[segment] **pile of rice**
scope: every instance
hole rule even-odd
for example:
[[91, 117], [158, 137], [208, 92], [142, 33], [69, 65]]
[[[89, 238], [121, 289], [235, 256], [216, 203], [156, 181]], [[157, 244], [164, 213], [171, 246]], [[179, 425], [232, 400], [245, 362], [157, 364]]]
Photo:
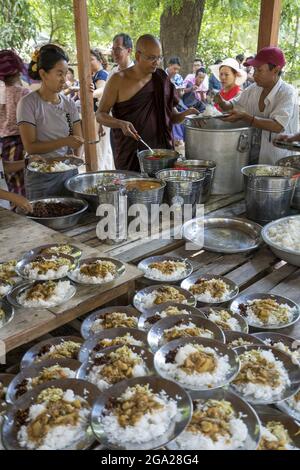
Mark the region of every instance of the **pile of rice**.
[[170, 305], [164, 310], [155, 312], [152, 316], [148, 317], [145, 322], [145, 328], [149, 328], [155, 323], [162, 319], [170, 316], [179, 315], [190, 315], [188, 314], [192, 313], [185, 309], [180, 309], [176, 306], [172, 306]]
[[143, 341], [138, 340], [133, 337], [130, 333], [126, 333], [126, 334], [122, 336], [118, 336], [114, 338], [104, 338], [99, 341], [97, 346], [93, 349], [95, 350], [98, 347], [103, 349], [104, 348], [120, 345], [131, 345], [140, 347], [144, 346], [144, 345]]
[[29, 279], [38, 280], [50, 280], [64, 277], [69, 273], [71, 262], [66, 258], [54, 256], [48, 259], [43, 259], [45, 260], [40, 262], [49, 262], [55, 264], [49, 269], [45, 272], [41, 272], [37, 261], [29, 262], [24, 268], [24, 272]]
[[267, 235], [274, 244], [278, 245], [279, 248], [285, 249], [289, 249], [300, 253], [300, 239], [299, 235], [300, 231], [300, 217], [295, 219], [291, 219], [277, 223], [275, 226], [269, 228]]
[[69, 171], [75, 169], [77, 169], [77, 165], [69, 163], [67, 163], [63, 161], [56, 161], [54, 162], [45, 163], [43, 162], [33, 162], [29, 165], [29, 169], [44, 173], [61, 172]]
[[213, 322], [217, 324], [221, 329], [241, 332], [243, 330], [242, 329], [237, 319], [233, 316], [231, 312], [224, 310], [216, 311], [212, 309], [210, 309], [210, 313], [208, 315], [208, 319]]
[[289, 406], [294, 410], [300, 413], [300, 391], [287, 400], [288, 407]]
[[288, 354], [291, 358], [293, 363], [297, 365], [300, 365], [300, 350], [298, 349], [293, 350], [291, 349], [281, 341], [274, 342], [274, 341], [267, 337], [264, 341], [266, 345], [271, 346], [275, 348]]
[[[116, 267], [114, 264], [110, 262], [114, 266], [115, 270], [115, 272], [113, 275], [111, 272], [107, 272], [104, 276], [90, 276], [82, 273], [82, 268], [88, 267], [90, 263], [88, 264], [89, 263], [82, 264], [80, 268], [76, 269], [72, 272], [72, 277], [76, 281], [84, 283], [93, 284], [101, 284], [109, 282], [114, 280], [115, 279], [117, 274]], [[101, 265], [108, 262], [106, 261], [97, 260], [91, 264], [100, 265]]]
[[[143, 308], [148, 309], [160, 304], [165, 303], [171, 301], [178, 303], [186, 304], [187, 300], [185, 296], [179, 290], [174, 287], [170, 286], [164, 286], [153, 291], [146, 294], [144, 293], [140, 298], [140, 303]], [[162, 302], [158, 302], [158, 298], [160, 297], [162, 293], [165, 295], [165, 300]], [[166, 287], [169, 293], [163, 291]]]
[[[47, 398], [43, 402], [41, 398], [43, 393], [50, 389], [46, 389], [38, 396], [36, 403], [32, 404], [29, 409], [29, 414], [27, 422], [20, 427], [17, 436], [18, 441], [21, 447], [29, 449], [42, 450], [62, 450], [70, 447], [74, 447], [86, 438], [86, 434], [90, 419], [90, 414], [91, 410], [89, 406], [80, 408], [78, 412], [78, 421], [77, 425], [58, 425], [51, 427], [48, 432], [44, 437], [41, 444], [38, 445], [36, 441], [30, 440], [28, 433], [28, 426], [36, 420], [38, 416], [46, 412], [48, 403]], [[77, 401], [86, 405], [87, 405], [86, 401], [81, 397], [77, 395], [70, 389], [64, 391], [60, 389], [54, 389], [59, 391], [58, 399], [71, 404]]]
[[98, 318], [92, 323], [91, 328], [91, 332], [96, 333], [105, 329], [115, 328], [119, 327], [136, 328], [138, 324], [138, 320], [135, 316], [121, 312], [114, 312], [108, 313]]
[[[74, 287], [71, 285], [70, 281], [57, 281], [54, 289], [52, 294], [46, 300], [42, 298], [28, 299], [28, 295], [30, 288], [27, 289], [18, 296], [17, 300], [19, 304], [27, 308], [32, 307], [37, 307], [46, 308], [53, 307], [62, 303], [66, 299], [70, 298], [74, 291]], [[52, 280], [48, 282], [53, 282]]]
[[161, 391], [155, 394], [149, 387], [134, 386], [136, 387], [129, 387], [116, 401], [121, 404], [126, 401], [131, 399], [136, 396], [137, 401], [141, 403], [137, 394], [142, 390], [143, 396], [150, 396], [161, 408], [143, 414], [139, 413], [139, 417], [134, 425], [121, 426], [117, 414], [114, 413], [114, 408], [105, 409], [102, 415], [99, 419], [103, 430], [107, 437], [110, 443], [123, 447], [134, 444], [143, 444], [158, 438], [166, 433], [171, 434], [174, 424], [179, 417], [176, 403], [173, 399], [169, 398], [165, 391]]
[[287, 304], [280, 304], [274, 299], [256, 299], [250, 300], [243, 304], [239, 305], [240, 310], [246, 317], [246, 319], [250, 324], [260, 326], [276, 326], [280, 325], [289, 324], [293, 319], [294, 315], [297, 310], [297, 307], [291, 307]]
[[259, 445], [258, 450], [298, 450], [293, 444], [292, 440], [289, 435], [288, 431], [281, 422], [273, 421], [269, 421], [265, 426], [261, 426], [261, 439]]
[[248, 435], [248, 430], [246, 425], [243, 420], [244, 416], [235, 412], [231, 403], [224, 400], [217, 400], [211, 399], [205, 402], [199, 400], [193, 401], [194, 409], [192, 419], [185, 431], [177, 438], [175, 442], [177, 449], [182, 450], [235, 450], [243, 447]]
[[[168, 362], [167, 356], [164, 357], [162, 362], [159, 366], [162, 372], [170, 378], [178, 382], [185, 387], [191, 387], [196, 389], [209, 388], [226, 381], [226, 378], [231, 369], [228, 356], [218, 354], [217, 350], [210, 347], [205, 347], [201, 345], [188, 344], [179, 347], [174, 358], [174, 363]], [[205, 353], [213, 357], [215, 362], [215, 369], [211, 372], [194, 372], [190, 374], [186, 373], [182, 368], [190, 359], [191, 355], [198, 352]]]
[[241, 337], [237, 338], [228, 343], [227, 342], [227, 346], [233, 349], [238, 347], [245, 346], [253, 345], [253, 342], [248, 341]]
[[[249, 350], [239, 356], [241, 363], [241, 367], [240, 372], [231, 385], [241, 394], [246, 398], [250, 398], [263, 401], [264, 402], [271, 402], [280, 401], [283, 392], [290, 384], [290, 380], [287, 372], [282, 362], [278, 360], [270, 350]], [[266, 369], [275, 370], [280, 383], [276, 386], [272, 386], [266, 379], [266, 383], [259, 383], [253, 379], [251, 380], [252, 374], [250, 365], [257, 368], [259, 370], [263, 371], [263, 367]], [[241, 374], [246, 374], [247, 380], [242, 383], [238, 383], [241, 379]]]
[[64, 358], [73, 359], [77, 359], [78, 353], [82, 343], [69, 340], [61, 340], [61, 342], [57, 344], [52, 344], [44, 345], [38, 353], [35, 359], [36, 362], [39, 362], [43, 360], [50, 359], [57, 359]]
[[[197, 283], [191, 286], [189, 290], [195, 297], [199, 302], [210, 303], [219, 303], [228, 301], [231, 298], [232, 290], [229, 285], [225, 283], [222, 279], [215, 278], [211, 279], [200, 279], [208, 286], [203, 293], [197, 293]], [[215, 286], [219, 286], [223, 290], [223, 294], [214, 293]]]
[[[146, 276], [155, 280], [164, 281], [175, 281], [181, 279], [185, 277], [187, 273], [187, 267], [185, 261], [170, 261], [167, 260], [163, 261], [150, 264], [145, 271]], [[163, 271], [168, 267], [169, 267], [168, 273]]]
[[[214, 333], [211, 331], [202, 327], [198, 327], [193, 322], [189, 321], [188, 323], [182, 323], [178, 325], [175, 325], [171, 328], [165, 329], [161, 338], [160, 343], [162, 345], [169, 341], [184, 337], [204, 337], [212, 339], [214, 338]], [[172, 334], [172, 339], [168, 339], [168, 334]]]
[[12, 288], [12, 286], [8, 283], [4, 283], [0, 282], [0, 298], [2, 298], [8, 294]]
[[16, 386], [16, 398], [17, 398], [31, 390], [38, 385], [39, 385], [48, 381], [53, 380], [68, 379], [75, 378], [77, 372], [67, 367], [62, 367], [57, 364], [50, 367], [44, 367], [36, 377], [30, 377], [26, 378]]
[[210, 104], [208, 104], [207, 103], [206, 108], [203, 113], [199, 113], [201, 114], [197, 117], [213, 117], [220, 116], [224, 113], [221, 112], [214, 106]]

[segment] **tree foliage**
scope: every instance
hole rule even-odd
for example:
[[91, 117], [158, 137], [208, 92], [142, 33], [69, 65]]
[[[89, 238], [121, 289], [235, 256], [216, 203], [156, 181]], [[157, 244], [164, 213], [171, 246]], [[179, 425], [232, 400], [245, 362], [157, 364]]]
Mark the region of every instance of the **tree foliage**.
[[35, 11], [31, 6], [29, 0], [0, 0], [0, 49], [9, 48], [21, 49], [26, 41], [30, 38], [35, 38], [37, 30], [38, 24]]

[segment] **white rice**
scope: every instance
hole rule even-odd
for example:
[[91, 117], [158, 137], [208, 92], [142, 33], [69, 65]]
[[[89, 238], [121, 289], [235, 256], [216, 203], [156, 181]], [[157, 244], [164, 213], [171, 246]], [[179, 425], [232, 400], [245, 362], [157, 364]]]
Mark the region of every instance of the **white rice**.
[[186, 267], [180, 267], [176, 268], [174, 272], [171, 274], [163, 274], [159, 269], [155, 268], [150, 268], [148, 267], [145, 272], [145, 275], [155, 280], [166, 281], [175, 281], [179, 279], [181, 279], [185, 277], [187, 273], [187, 271]]
[[294, 410], [300, 413], [300, 400], [295, 400], [295, 395], [292, 397], [288, 400], [287, 399], [287, 404]]
[[57, 270], [51, 269], [48, 270], [47, 273], [43, 274], [39, 274], [39, 270], [36, 266], [36, 268], [32, 268], [32, 263], [28, 263], [24, 268], [24, 272], [29, 279], [38, 280], [51, 280], [65, 277], [68, 273], [70, 268], [67, 264], [59, 267]]
[[77, 165], [76, 165], [69, 163], [68, 164], [62, 161], [58, 162], [55, 162], [52, 166], [50, 171], [45, 171], [46, 165], [49, 165], [46, 163], [47, 164], [36, 162], [35, 162], [29, 165], [30, 170], [39, 171], [45, 173], [60, 172], [71, 171], [69, 170], [77, 169]]
[[[100, 418], [102, 427], [110, 443], [124, 446], [128, 445], [145, 443], [158, 438], [166, 433], [171, 436], [175, 422], [179, 418], [177, 408], [176, 402], [168, 397], [163, 391], [155, 395], [157, 402], [163, 405], [163, 409], [156, 410], [152, 413], [145, 414], [138, 422], [135, 426], [121, 427], [118, 421], [118, 417], [111, 413]], [[128, 394], [129, 388], [122, 396], [129, 398]]]
[[[172, 331], [183, 331], [187, 329], [198, 328], [202, 329], [200, 328], [202, 327], [197, 327], [194, 323], [190, 322], [189, 323], [180, 325], [176, 325], [171, 328], [164, 330], [163, 335], [161, 339], [161, 344], [163, 344], [166, 342], [166, 338], [165, 335]], [[198, 335], [200, 337], [204, 337], [212, 339], [214, 338], [214, 336], [213, 332], [209, 331], [205, 331]]]
[[[213, 303], [218, 303], [225, 302], [229, 300], [230, 300], [232, 291], [229, 286], [226, 286], [226, 288], [225, 292], [222, 296], [218, 297], [213, 297], [209, 291], [208, 288], [204, 293], [200, 294], [194, 293], [193, 294], [197, 301], [203, 302], [204, 303], [208, 303], [212, 304]], [[211, 279], [211, 281], [217, 281], [217, 279]]]
[[61, 303], [66, 299], [70, 297], [74, 291], [74, 287], [71, 285], [70, 281], [58, 281], [55, 288], [54, 292], [51, 297], [47, 300], [37, 299], [39, 300], [26, 300], [27, 290], [18, 296], [17, 300], [19, 304], [25, 307], [37, 307], [46, 308], [53, 307]]
[[[147, 294], [143, 294], [140, 298], [140, 303], [143, 308], [147, 309], [151, 308], [155, 306], [155, 301], [159, 292], [156, 290], [153, 291]], [[187, 299], [186, 299], [181, 302], [180, 303], [177, 299], [176, 302], [179, 303], [185, 304], [187, 303]], [[166, 300], [166, 302], [171, 301], [171, 298], [170, 300]]]
[[164, 360], [160, 365], [161, 370], [172, 379], [178, 382], [184, 386], [198, 388], [203, 388], [205, 389], [223, 383], [226, 379], [227, 375], [230, 371], [231, 367], [229, 363], [229, 359], [227, 355], [222, 356], [214, 349], [210, 347], [204, 347], [202, 351], [211, 354], [216, 358], [216, 368], [212, 373], [208, 372], [200, 373], [196, 372], [190, 375], [183, 371], [180, 367], [185, 361], [189, 355], [198, 351], [197, 345], [187, 344], [184, 346], [180, 347], [175, 357], [175, 363], [166, 363], [164, 357]]
[[242, 329], [237, 319], [234, 317], [233, 316], [229, 319], [224, 322], [224, 321], [218, 311], [213, 311], [208, 315], [208, 319], [213, 322], [216, 323], [219, 321], [226, 323], [230, 329], [230, 330], [240, 332], [242, 331]]
[[[252, 300], [247, 302], [246, 317], [247, 321], [251, 324], [254, 324], [260, 326], [283, 325], [281, 324], [285, 324], [277, 318], [276, 314], [270, 314], [268, 317], [267, 322], [262, 322], [257, 316], [251, 307], [251, 305], [255, 302], [256, 302], [262, 299], [254, 299]], [[287, 309], [288, 321], [285, 323], [290, 323], [293, 319], [294, 314], [297, 310], [297, 307], [292, 308], [287, 304], [280, 304], [280, 307], [283, 307]]]
[[[102, 331], [106, 328], [103, 328], [103, 319], [101, 318], [97, 318], [93, 323], [90, 328], [93, 333], [96, 333], [100, 331]], [[125, 316], [124, 319], [130, 318], [134, 319], [134, 320], [136, 324], [135, 326], [139, 325], [138, 324], [138, 319], [124, 313], [122, 314]], [[122, 313], [121, 311], [120, 313]]]
[[269, 228], [267, 235], [273, 243], [275, 243], [279, 248], [288, 249], [295, 251], [300, 253], [300, 239], [299, 235], [300, 231], [300, 217], [284, 221], [278, 223], [274, 226]]
[[[120, 344], [123, 344], [137, 346], [141, 347], [145, 345], [144, 344], [143, 341], [138, 340], [133, 337], [130, 333], [126, 333], [126, 335], [117, 337], [120, 341]], [[110, 342], [117, 338], [103, 338], [101, 341], [101, 342], [106, 340]], [[109, 347], [108, 345], [107, 347]]]
[[290, 380], [287, 372], [282, 362], [276, 359], [272, 351], [260, 350], [260, 355], [270, 363], [275, 363], [276, 368], [278, 371], [280, 376], [281, 384], [275, 388], [273, 388], [269, 385], [254, 383], [250, 382], [242, 384], [237, 384], [233, 383], [232, 386], [247, 399], [248, 397], [253, 398], [257, 400], [261, 400], [265, 402], [272, 401], [280, 401], [282, 394], [286, 388], [286, 387], [290, 385]]
[[[278, 440], [278, 438], [266, 427], [262, 425], [261, 426], [261, 439], [263, 438], [270, 442], [277, 442]], [[285, 445], [285, 450], [297, 450], [297, 448], [295, 446], [288, 444]]]
[[210, 117], [221, 116], [223, 113], [216, 109], [213, 105], [209, 104], [205, 106], [207, 107], [206, 108], [203, 113], [200, 113], [199, 117]]
[[272, 339], [268, 338], [264, 340], [265, 344], [266, 344], [288, 354], [291, 358], [293, 363], [297, 365], [300, 365], [300, 349], [292, 350], [281, 341], [275, 342], [277, 343], [272, 343]]
[[[60, 372], [62, 372], [63, 373], [65, 377], [64, 377], [65, 379], [69, 378], [69, 379], [77, 377], [76, 376], [76, 372], [73, 370], [67, 367], [60, 367]], [[27, 384], [26, 385], [27, 391], [32, 390], [34, 387], [33, 383], [34, 379], [35, 378], [30, 377], [25, 380], [27, 380]], [[56, 380], [52, 378], [51, 380]]]
[[12, 288], [12, 286], [8, 284], [4, 284], [0, 283], [0, 297], [3, 297], [9, 293], [9, 292]]
[[[101, 284], [113, 281], [116, 277], [116, 276], [109, 272], [103, 277], [91, 276], [86, 275], [81, 273], [80, 268], [76, 269], [76, 270], [72, 271], [72, 278], [76, 281], [88, 284]], [[82, 267], [87, 265], [88, 264], [83, 264]]]

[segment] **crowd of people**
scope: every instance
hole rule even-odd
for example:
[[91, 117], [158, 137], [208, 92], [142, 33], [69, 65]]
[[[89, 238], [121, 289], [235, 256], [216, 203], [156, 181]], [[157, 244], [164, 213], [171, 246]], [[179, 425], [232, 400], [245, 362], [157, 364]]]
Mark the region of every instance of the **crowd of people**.
[[[275, 47], [267, 47], [247, 59], [242, 54], [234, 58], [217, 59], [213, 65], [207, 67], [199, 58], [195, 58], [192, 71], [184, 78], [181, 74], [181, 62], [179, 57], [169, 57], [164, 70], [161, 43], [154, 36], [147, 34], [139, 38], [134, 49], [133, 42], [129, 35], [121, 32], [113, 38], [111, 51], [114, 63], [110, 71], [106, 59], [98, 49], [91, 49], [90, 54], [92, 81], [90, 90], [94, 100], [94, 111], [99, 133], [98, 156], [100, 169], [139, 170], [137, 151], [145, 149], [141, 138], [153, 148], [171, 149], [184, 142], [184, 120], [188, 116], [205, 112], [208, 106], [229, 114], [224, 120], [230, 122], [241, 120], [258, 131], [261, 139], [260, 150], [260, 163], [275, 164], [287, 151], [273, 146], [274, 137], [286, 140], [300, 140], [297, 91], [282, 79], [282, 74], [286, 63], [283, 51]], [[48, 185], [55, 186], [57, 175], [50, 175], [41, 181], [37, 173], [28, 172], [26, 168], [27, 159], [55, 157], [71, 153], [75, 156], [82, 156], [83, 142], [80, 102], [80, 84], [64, 50], [55, 44], [47, 44], [34, 52], [30, 64], [26, 67], [17, 53], [12, 50], [0, 50], [0, 182], [0, 198], [13, 204], [29, 208], [28, 200], [46, 195]]]

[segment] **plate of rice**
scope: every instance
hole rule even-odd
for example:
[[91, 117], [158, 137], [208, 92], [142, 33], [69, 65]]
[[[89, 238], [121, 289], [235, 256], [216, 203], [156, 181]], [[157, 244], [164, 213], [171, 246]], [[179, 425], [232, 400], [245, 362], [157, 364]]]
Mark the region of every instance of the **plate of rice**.
[[178, 436], [188, 424], [191, 417], [191, 410], [192, 406], [190, 397], [184, 389], [175, 383], [153, 376], [148, 376], [124, 381], [103, 392], [94, 405], [92, 412], [92, 428], [98, 440], [107, 448], [118, 450], [147, 450], [161, 448]]
[[260, 339], [265, 344], [279, 350], [284, 352], [290, 356], [294, 364], [300, 365], [300, 341], [292, 337], [275, 332], [259, 332], [254, 334], [255, 337]]
[[8, 295], [20, 279], [16, 271], [17, 260], [11, 260], [9, 261], [0, 263], [0, 299]]
[[182, 338], [193, 337], [201, 337], [213, 339], [218, 341], [225, 342], [224, 334], [219, 327], [205, 318], [194, 315], [174, 315], [162, 319], [152, 326], [148, 333], [148, 343], [150, 346], [152, 351], [155, 352], [161, 347], [171, 341]]
[[300, 316], [300, 310], [298, 305], [290, 299], [278, 295], [268, 294], [252, 294], [243, 294], [236, 298], [230, 305], [230, 310], [243, 316], [250, 327], [262, 329], [278, 329], [287, 327], [292, 325], [298, 321]]
[[22, 369], [20, 373], [16, 375], [10, 384], [7, 391], [7, 401], [12, 404], [16, 402], [19, 398], [36, 387], [37, 386], [50, 381], [65, 379], [73, 379], [76, 377], [76, 373], [82, 363], [74, 359], [68, 359], [52, 359], [46, 360], [41, 363], [35, 364], [29, 367]]
[[81, 284], [94, 285], [105, 284], [111, 282], [115, 280], [125, 273], [126, 268], [124, 263], [116, 259], [102, 257], [100, 258], [95, 257], [91, 258], [82, 259], [79, 263], [77, 268], [68, 274], [69, 278], [74, 281]]
[[292, 362], [290, 356], [276, 349], [264, 345], [254, 345], [250, 346], [244, 346], [236, 348], [235, 350], [239, 357], [241, 365], [240, 371], [236, 378], [230, 383], [233, 391], [249, 402], [255, 404], [272, 404], [287, 399], [297, 392], [300, 386], [300, 368]]
[[145, 288], [137, 292], [134, 297], [133, 302], [136, 309], [143, 313], [147, 312], [150, 309], [159, 306], [168, 302], [173, 302], [183, 304], [188, 307], [194, 307], [196, 303], [194, 296], [188, 291], [182, 288], [177, 286], [165, 285], [154, 285]]
[[167, 302], [159, 306], [154, 307], [145, 312], [140, 316], [138, 325], [139, 329], [148, 330], [156, 323], [162, 319], [174, 316], [183, 315], [194, 315], [202, 318], [206, 318], [204, 314], [197, 308], [174, 302]]
[[76, 289], [75, 285], [66, 279], [65, 280], [37, 281], [27, 281], [19, 284], [8, 294], [8, 301], [14, 306], [20, 308], [20, 307], [29, 308], [48, 308], [57, 306], [68, 302], [76, 293]]
[[52, 255], [56, 256], [60, 254], [70, 256], [77, 259], [80, 259], [82, 255], [82, 251], [77, 247], [73, 245], [65, 243], [58, 243], [56, 244], [49, 244], [43, 245], [31, 250], [24, 255], [24, 258], [40, 255], [41, 256], [48, 255], [46, 256]]
[[84, 320], [81, 327], [81, 334], [84, 339], [88, 339], [89, 337], [99, 333], [105, 330], [108, 330], [114, 328], [138, 328], [138, 320], [140, 313], [136, 309], [131, 306], [116, 306], [114, 307], [108, 307], [95, 311]]
[[12, 306], [10, 304], [3, 300], [0, 300], [0, 329], [8, 324], [14, 317], [14, 310]]
[[47, 161], [34, 161], [29, 163], [28, 168], [30, 171], [40, 173], [59, 173], [79, 169], [77, 168], [85, 163], [82, 159], [70, 156], [59, 158], [48, 158]]
[[119, 382], [123, 380], [151, 375], [154, 371], [153, 364], [153, 355], [147, 349], [136, 346], [124, 345], [108, 348], [98, 353], [92, 358], [81, 366], [77, 374], [77, 378], [89, 381], [98, 387], [101, 392], [109, 388]]
[[46, 254], [44, 255], [40, 255], [24, 258], [16, 265], [16, 270], [20, 276], [26, 279], [40, 281], [57, 280], [66, 277], [69, 272], [76, 268], [77, 263], [72, 256], [61, 254]]
[[45, 383], [38, 386], [18, 399], [8, 412], [3, 427], [3, 444], [7, 450], [81, 450], [89, 448], [95, 440], [90, 428], [90, 419], [92, 407], [98, 395], [98, 389], [90, 383], [73, 379], [65, 379]]
[[237, 348], [243, 346], [250, 346], [254, 344], [259, 344], [264, 345], [264, 342], [260, 339], [254, 335], [236, 331], [227, 330], [223, 332], [225, 336], [225, 341], [228, 347], [233, 348]]
[[175, 440], [168, 445], [168, 450], [256, 450], [260, 439], [260, 424], [257, 414], [251, 406], [235, 394], [225, 389], [217, 389], [217, 390], [190, 392], [193, 404], [193, 412], [191, 421], [183, 433], [178, 436]]
[[230, 383], [238, 373], [240, 365], [238, 356], [234, 350], [229, 348], [221, 342], [206, 338], [184, 338], [167, 343], [156, 352], [154, 359], [154, 365], [158, 374], [164, 378], [175, 381], [188, 390], [209, 390], [222, 387]]
[[181, 288], [188, 290], [196, 299], [198, 303], [202, 305], [209, 304], [213, 304], [218, 305], [229, 301], [238, 295], [239, 290], [238, 286], [229, 279], [221, 276], [213, 275], [204, 275], [194, 274], [181, 283]]
[[4, 374], [0, 374], [0, 451], [5, 449], [4, 448], [1, 437], [1, 429], [9, 406], [10, 406], [6, 399], [7, 392], [9, 385], [14, 378], [14, 375], [10, 374], [8, 374], [2, 373]]
[[288, 399], [284, 401], [282, 401], [276, 404], [277, 407], [286, 414], [290, 416], [296, 420], [300, 422], [300, 389], [297, 393]]
[[73, 359], [77, 360], [79, 351], [81, 346], [83, 342], [82, 338], [74, 336], [65, 336], [63, 337], [58, 337], [52, 338], [42, 341], [35, 345], [26, 352], [22, 359], [20, 364], [20, 368], [23, 369], [47, 360], [52, 359]]
[[283, 450], [300, 450], [300, 430], [299, 425], [294, 420], [280, 412], [270, 407], [264, 406], [258, 406], [254, 408], [258, 414], [261, 424], [261, 438], [259, 443], [258, 450], [268, 451]]
[[80, 349], [78, 357], [79, 361], [83, 363], [94, 357], [98, 353], [102, 351], [107, 348], [117, 346], [123, 345], [127, 345], [143, 347], [148, 347], [147, 342], [147, 333], [136, 328], [113, 328], [104, 330], [101, 332], [89, 337], [83, 344]]
[[249, 329], [248, 325], [245, 319], [240, 315], [231, 311], [228, 309], [220, 307], [201, 308], [201, 311], [204, 312], [208, 319], [213, 322], [217, 325], [224, 331], [235, 331], [244, 333], [248, 333]]
[[138, 264], [138, 269], [144, 272], [144, 277], [151, 280], [155, 281], [168, 282], [174, 282], [179, 281], [191, 275], [193, 271], [193, 267], [191, 263], [187, 260], [179, 257], [163, 256], [154, 256], [145, 259]]

